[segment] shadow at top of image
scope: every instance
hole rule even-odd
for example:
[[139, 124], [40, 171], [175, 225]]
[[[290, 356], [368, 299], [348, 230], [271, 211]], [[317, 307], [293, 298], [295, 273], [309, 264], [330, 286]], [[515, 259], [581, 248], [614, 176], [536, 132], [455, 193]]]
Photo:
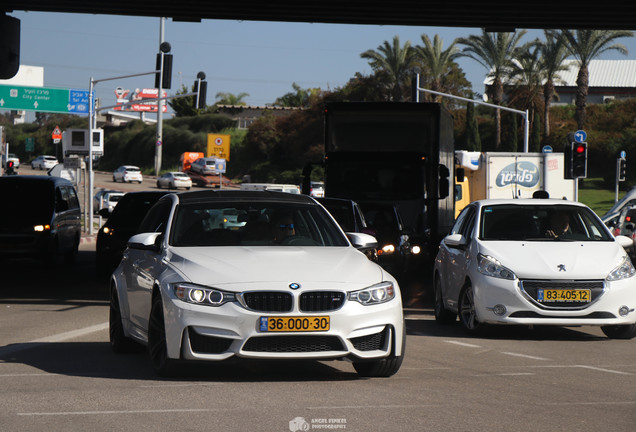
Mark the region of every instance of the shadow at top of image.
[[32, 342], [7, 345], [0, 348], [0, 362], [22, 364], [41, 370], [46, 373], [70, 376], [128, 380], [169, 381], [251, 382], [293, 382], [316, 381], [352, 381], [361, 379], [350, 365], [350, 372], [329, 366], [332, 361], [325, 362], [314, 360], [269, 360], [233, 359], [216, 362], [183, 362], [173, 377], [163, 378], [155, 374], [145, 347], [140, 345], [138, 352], [126, 354], [116, 354], [112, 352], [108, 342], [77, 342], [43, 343]]
[[482, 340], [514, 340], [521, 341], [525, 340], [540, 341], [575, 341], [585, 342], [601, 340], [608, 340], [604, 335], [588, 333], [592, 327], [567, 327], [548, 325], [538, 325], [534, 326], [524, 325], [486, 325], [482, 331], [475, 336], [469, 335], [458, 320], [451, 324], [439, 324], [435, 320], [433, 311], [416, 314], [405, 312], [405, 321], [408, 336], [422, 336], [457, 339], [465, 339], [467, 343]]

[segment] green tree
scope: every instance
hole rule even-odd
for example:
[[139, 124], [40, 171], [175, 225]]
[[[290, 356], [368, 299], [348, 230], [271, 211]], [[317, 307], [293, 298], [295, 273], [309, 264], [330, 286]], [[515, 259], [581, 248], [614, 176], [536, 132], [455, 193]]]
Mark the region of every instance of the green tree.
[[408, 85], [407, 83], [416, 59], [409, 40], [402, 46], [398, 36], [394, 36], [392, 44], [386, 41], [375, 50], [368, 50], [360, 54], [361, 58], [368, 60], [371, 67], [374, 71], [381, 71], [385, 72], [388, 79], [387, 85], [391, 90], [391, 99], [394, 101], [401, 101], [404, 99], [403, 94], [403, 88]]
[[540, 58], [539, 68], [542, 72], [543, 78], [543, 95], [544, 101], [543, 124], [543, 137], [545, 141], [550, 135], [550, 106], [556, 94], [555, 89], [555, 84], [563, 82], [559, 75], [560, 72], [566, 71], [570, 68], [565, 62], [568, 52], [563, 38], [559, 37], [557, 33], [552, 30], [544, 30], [546, 40], [539, 44]]
[[[201, 114], [203, 110], [195, 108], [195, 96], [182, 96], [184, 97], [174, 98], [169, 100], [168, 104], [172, 109], [176, 117], [188, 117], [195, 116]], [[194, 92], [194, 85], [190, 90], [183, 84], [180, 89], [174, 94], [178, 95], [182, 95]]]
[[218, 92], [215, 96], [216, 100], [215, 104], [218, 105], [244, 106], [247, 104], [243, 100], [244, 98], [249, 96], [249, 94], [244, 92], [240, 93], [236, 95], [232, 93], [222, 92]]
[[625, 55], [629, 52], [623, 44], [613, 43], [616, 39], [627, 37], [632, 37], [634, 32], [626, 30], [562, 30], [561, 35], [564, 40], [571, 55], [574, 56], [579, 66], [579, 70], [577, 78], [577, 86], [575, 119], [579, 129], [583, 129], [586, 119], [586, 102], [589, 86], [589, 65], [591, 60], [608, 51], [617, 51]]
[[[501, 105], [503, 101], [503, 81], [509, 72], [513, 62], [515, 50], [517, 47], [521, 38], [526, 34], [526, 29], [515, 33], [505, 32], [498, 32], [490, 33], [483, 29], [480, 36], [472, 35], [467, 38], [461, 38], [457, 39], [457, 43], [466, 46], [462, 51], [462, 55], [473, 59], [489, 70], [488, 77], [492, 79], [492, 83], [489, 90], [494, 105]], [[501, 146], [501, 114], [499, 109], [495, 110], [495, 149], [499, 150]]]
[[528, 111], [528, 116], [529, 130], [533, 130], [535, 122], [538, 118], [537, 113], [543, 111], [542, 85], [543, 75], [540, 65], [540, 42], [537, 40], [523, 45], [515, 50], [515, 58], [508, 76], [508, 80], [511, 87], [509, 94], [509, 105], [518, 109]]
[[320, 89], [316, 88], [302, 89], [298, 84], [294, 83], [291, 85], [295, 92], [290, 92], [276, 99], [273, 105], [283, 107], [309, 107], [311, 103], [320, 93]]
[[[444, 76], [451, 70], [455, 59], [461, 55], [459, 49], [456, 45], [456, 41], [452, 42], [447, 49], [443, 50], [443, 40], [436, 34], [432, 42], [426, 34], [422, 34], [421, 39], [424, 45], [416, 45], [414, 48], [416, 58], [423, 63], [427, 73], [426, 79], [431, 90], [438, 92], [446, 92], [449, 90], [443, 87], [443, 82]], [[433, 102], [439, 102], [442, 97], [438, 95], [433, 95]]]
[[481, 151], [481, 139], [479, 133], [478, 124], [477, 119], [475, 113], [475, 107], [473, 103], [468, 103], [466, 107], [466, 143], [468, 151]]

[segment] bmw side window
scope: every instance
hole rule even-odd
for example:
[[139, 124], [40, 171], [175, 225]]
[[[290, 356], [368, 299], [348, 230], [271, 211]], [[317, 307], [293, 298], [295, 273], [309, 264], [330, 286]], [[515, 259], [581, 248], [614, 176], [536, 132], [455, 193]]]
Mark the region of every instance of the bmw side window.
[[157, 232], [164, 233], [166, 229], [167, 223], [173, 203], [169, 200], [162, 200], [152, 207], [142, 222], [139, 231], [140, 233]]

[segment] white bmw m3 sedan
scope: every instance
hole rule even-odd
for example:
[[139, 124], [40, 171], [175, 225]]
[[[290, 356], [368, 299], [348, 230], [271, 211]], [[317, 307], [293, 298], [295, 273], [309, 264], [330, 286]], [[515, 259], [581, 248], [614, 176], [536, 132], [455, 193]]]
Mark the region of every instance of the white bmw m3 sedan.
[[[392, 276], [365, 256], [364, 249], [378, 247], [374, 237], [358, 233], [344, 233], [329, 213], [310, 196], [264, 191], [224, 191], [187, 192], [166, 195], [151, 208], [141, 225], [139, 234], [131, 237], [121, 262], [111, 278], [110, 341], [114, 352], [124, 352], [137, 342], [148, 346], [152, 364], [159, 375], [169, 375], [183, 361], [192, 360], [213, 362], [230, 358], [350, 360], [359, 375], [387, 377], [396, 373], [401, 366], [405, 347], [405, 330], [399, 285]], [[236, 217], [236, 223], [227, 224], [225, 218], [230, 213]]]

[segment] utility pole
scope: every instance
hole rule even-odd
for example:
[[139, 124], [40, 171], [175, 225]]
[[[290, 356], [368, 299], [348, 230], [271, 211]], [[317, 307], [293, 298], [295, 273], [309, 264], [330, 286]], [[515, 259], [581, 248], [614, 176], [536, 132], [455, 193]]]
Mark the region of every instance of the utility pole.
[[[160, 49], [160, 60], [158, 94], [158, 105], [157, 120], [156, 141], [155, 166], [155, 175], [158, 176], [161, 168], [162, 160], [162, 118], [164, 102], [162, 99], [162, 91], [164, 55], [164, 50], [161, 48], [164, 47], [164, 39], [165, 17], [161, 17], [160, 20], [159, 43]], [[170, 49], [170, 47], [168, 43], [168, 53]]]

